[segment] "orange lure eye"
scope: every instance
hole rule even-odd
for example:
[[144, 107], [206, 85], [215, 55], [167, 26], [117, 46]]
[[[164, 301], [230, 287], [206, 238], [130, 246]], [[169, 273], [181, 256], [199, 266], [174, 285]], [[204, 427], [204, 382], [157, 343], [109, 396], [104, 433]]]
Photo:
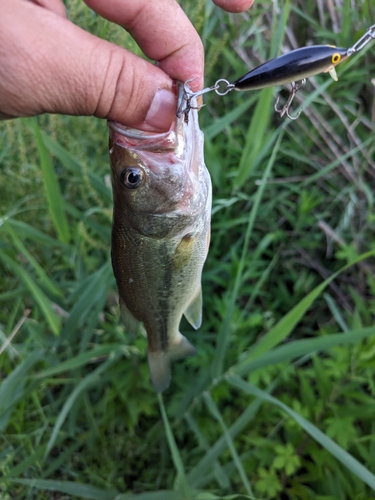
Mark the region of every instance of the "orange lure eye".
[[334, 53], [332, 56], [331, 60], [333, 64], [336, 64], [340, 62], [341, 58], [341, 57], [339, 53]]

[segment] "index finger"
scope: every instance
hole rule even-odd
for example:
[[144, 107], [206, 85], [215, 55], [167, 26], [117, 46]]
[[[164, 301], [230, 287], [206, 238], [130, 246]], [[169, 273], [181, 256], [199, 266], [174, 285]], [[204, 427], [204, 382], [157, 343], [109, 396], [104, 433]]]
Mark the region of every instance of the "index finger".
[[190, 85], [193, 91], [200, 89], [203, 85], [204, 52], [201, 40], [198, 34], [181, 8], [175, 0], [159, 0], [155, 1], [145, 0], [108, 0], [104, 2], [100, 0], [85, 0], [86, 4], [103, 17], [124, 27], [136, 41], [146, 56], [153, 60], [157, 61], [159, 67], [173, 79], [184, 81], [195, 78]]

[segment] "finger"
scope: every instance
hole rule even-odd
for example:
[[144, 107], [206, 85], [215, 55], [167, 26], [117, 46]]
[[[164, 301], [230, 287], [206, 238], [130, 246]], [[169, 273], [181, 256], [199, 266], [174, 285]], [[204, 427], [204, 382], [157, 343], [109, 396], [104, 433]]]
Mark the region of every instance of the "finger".
[[66, 10], [62, 0], [28, 0], [35, 4], [45, 8], [52, 11], [58, 15], [63, 16], [61, 17], [66, 17]]
[[202, 43], [198, 34], [181, 8], [175, 0], [128, 0], [125, 4], [124, 0], [85, 0], [88, 6], [107, 19], [124, 27], [134, 38], [142, 50], [149, 58], [158, 62], [158, 66], [172, 78], [177, 80], [184, 81], [195, 78], [191, 85], [193, 91], [197, 90], [203, 87], [203, 75], [204, 53]]
[[0, 110], [4, 116], [29, 116], [46, 112], [79, 115], [92, 115], [117, 121], [130, 126], [139, 127], [145, 130], [167, 130], [173, 121], [176, 108], [176, 100], [172, 90], [173, 82], [161, 69], [117, 46], [91, 35], [60, 16], [33, 4], [22, 0], [2, 0], [0, 20]]
[[250, 8], [255, 0], [213, 0], [214, 3], [219, 7], [229, 12], [236, 13], [242, 12]]

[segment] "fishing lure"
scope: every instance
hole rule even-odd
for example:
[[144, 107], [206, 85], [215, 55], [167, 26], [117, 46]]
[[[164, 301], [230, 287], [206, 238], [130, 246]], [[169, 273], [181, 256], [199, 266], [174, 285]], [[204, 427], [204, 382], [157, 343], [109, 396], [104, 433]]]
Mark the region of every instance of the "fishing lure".
[[233, 90], [242, 91], [263, 89], [267, 87], [291, 83], [292, 87], [290, 94], [283, 108], [278, 108], [279, 96], [275, 104], [275, 110], [281, 117], [285, 115], [292, 120], [298, 118], [301, 111], [295, 116], [290, 115], [290, 106], [296, 94], [305, 84], [307, 78], [323, 72], [328, 72], [333, 79], [337, 81], [336, 66], [343, 61], [366, 46], [370, 41], [375, 39], [375, 25], [372, 25], [365, 33], [353, 46], [347, 49], [328, 45], [318, 45], [305, 47], [294, 50], [264, 63], [250, 71], [232, 83], [225, 79], [219, 79], [211, 86], [194, 93], [186, 86], [185, 91], [185, 104], [179, 108], [178, 115], [185, 113], [185, 118], [192, 107], [190, 103], [192, 99], [214, 90], [218, 95], [223, 96]]

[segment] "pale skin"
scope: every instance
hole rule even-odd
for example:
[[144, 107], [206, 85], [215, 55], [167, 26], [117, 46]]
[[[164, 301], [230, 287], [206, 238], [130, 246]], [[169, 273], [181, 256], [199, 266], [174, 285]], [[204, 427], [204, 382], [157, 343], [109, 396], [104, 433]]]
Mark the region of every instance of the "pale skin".
[[[200, 90], [203, 85], [204, 54], [201, 40], [191, 23], [175, 0], [84, 0], [89, 7], [103, 17], [120, 25], [130, 33], [146, 56], [158, 64], [153, 64], [142, 59], [121, 47], [101, 39], [85, 31], [68, 20], [62, 0], [0, 0], [0, 119], [5, 119], [51, 113], [74, 115], [90, 115], [119, 122], [125, 125], [151, 131], [168, 130], [174, 118], [176, 101], [173, 85], [174, 80], [185, 81], [194, 78], [191, 84], [192, 90]], [[214, 0], [215, 4], [230, 12], [243, 12], [251, 6], [254, 0]]]

